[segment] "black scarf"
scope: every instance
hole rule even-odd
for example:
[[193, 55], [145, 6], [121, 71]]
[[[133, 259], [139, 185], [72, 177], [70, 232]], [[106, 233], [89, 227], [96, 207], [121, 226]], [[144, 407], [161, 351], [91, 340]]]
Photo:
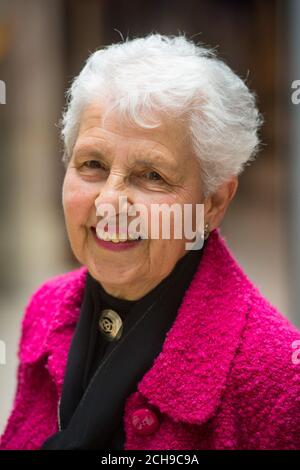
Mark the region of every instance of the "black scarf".
[[[167, 333], [175, 319], [184, 294], [196, 271], [205, 247], [205, 241], [202, 249], [189, 251], [178, 261], [170, 274], [165, 278], [151, 291], [136, 301], [129, 301], [115, 298], [104, 291], [103, 287], [88, 273], [81, 309], [69, 352], [60, 403], [60, 420], [61, 430], [46, 440], [40, 449], [98, 449], [124, 449], [123, 410], [126, 398], [136, 390], [136, 386], [160, 352]], [[99, 314], [103, 308], [111, 308], [117, 311], [123, 320], [123, 331], [120, 340], [109, 342], [99, 331], [98, 326]]]

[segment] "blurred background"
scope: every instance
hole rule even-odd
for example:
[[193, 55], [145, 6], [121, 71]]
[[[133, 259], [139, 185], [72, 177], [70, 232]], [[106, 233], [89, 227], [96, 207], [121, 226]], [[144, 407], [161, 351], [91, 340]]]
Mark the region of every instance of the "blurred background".
[[47, 278], [78, 266], [70, 250], [65, 231], [61, 201], [61, 187], [65, 170], [61, 162], [62, 148], [57, 127], [64, 104], [65, 92], [74, 76], [79, 73], [87, 56], [98, 48], [121, 40], [121, 35], [132, 38], [150, 33], [175, 34], [182, 32], [195, 41], [214, 47], [231, 68], [247, 81], [248, 86], [257, 93], [259, 107], [266, 121], [262, 131], [263, 147], [258, 157], [240, 177], [239, 190], [229, 209], [222, 225], [221, 231], [233, 253], [249, 277], [269, 300], [293, 323], [300, 325], [299, 299], [300, 275], [300, 252], [298, 241], [300, 235], [299, 200], [300, 171], [298, 154], [300, 150], [300, 106], [292, 103], [292, 82], [300, 78], [300, 32], [300, 2], [296, 0], [184, 0], [129, 0], [0, 0], [0, 79], [6, 86], [6, 100], [0, 104], [0, 234], [0, 351], [5, 351], [5, 365], [0, 359], [0, 434], [11, 408], [16, 382], [17, 350], [24, 307], [33, 291]]

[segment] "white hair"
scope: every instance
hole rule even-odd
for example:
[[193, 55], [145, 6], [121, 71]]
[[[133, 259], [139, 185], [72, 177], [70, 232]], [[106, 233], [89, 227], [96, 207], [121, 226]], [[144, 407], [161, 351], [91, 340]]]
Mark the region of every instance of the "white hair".
[[110, 45], [91, 54], [80, 73], [74, 80], [67, 94], [67, 103], [62, 120], [62, 135], [65, 150], [63, 160], [67, 166], [70, 159], [77, 136], [82, 112], [86, 106], [97, 99], [108, 98], [112, 105], [106, 113], [113, 109], [118, 111], [123, 119], [128, 119], [130, 123], [146, 128], [155, 128], [161, 124], [160, 118], [165, 115], [183, 123], [193, 152], [199, 160], [201, 176], [205, 195], [215, 191], [223, 182], [241, 173], [246, 163], [253, 159], [259, 148], [258, 129], [262, 122], [262, 118], [256, 106], [254, 93], [250, 91], [245, 82], [228, 67], [223, 61], [216, 57], [216, 53], [211, 49], [188, 40], [184, 35], [172, 36], [150, 34], [144, 38], [127, 39], [120, 43]]

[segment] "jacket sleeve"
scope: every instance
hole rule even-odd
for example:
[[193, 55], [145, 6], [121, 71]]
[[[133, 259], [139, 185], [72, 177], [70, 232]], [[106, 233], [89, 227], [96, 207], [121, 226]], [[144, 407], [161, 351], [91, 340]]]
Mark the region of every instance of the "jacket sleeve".
[[[40, 308], [41, 302], [45, 297], [47, 286], [43, 285], [33, 294], [25, 310], [22, 322], [21, 336], [19, 341], [18, 354], [17, 382], [12, 410], [7, 422], [5, 429], [0, 441], [0, 450], [21, 450], [38, 449], [46, 438], [57, 430], [56, 415], [56, 411], [54, 405], [53, 395], [56, 394], [55, 385], [51, 380], [45, 368], [45, 357], [42, 355], [34, 355], [32, 349], [31, 337], [36, 324], [39, 320], [38, 315]], [[40, 341], [42, 341], [42, 331], [40, 331]]]

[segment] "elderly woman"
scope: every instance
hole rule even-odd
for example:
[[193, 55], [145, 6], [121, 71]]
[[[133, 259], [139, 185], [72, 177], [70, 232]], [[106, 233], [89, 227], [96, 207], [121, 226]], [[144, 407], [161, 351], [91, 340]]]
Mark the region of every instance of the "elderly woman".
[[[259, 292], [230, 253], [219, 227], [228, 206], [237, 191], [238, 176], [258, 149], [257, 132], [261, 122], [254, 97], [243, 81], [210, 50], [194, 44], [183, 36], [171, 37], [154, 34], [110, 46], [92, 54], [72, 85], [62, 123], [66, 172], [63, 187], [63, 208], [71, 247], [81, 267], [46, 281], [33, 295], [26, 308], [19, 349], [18, 385], [13, 409], [1, 441], [1, 449], [175, 449], [294, 449], [300, 447], [300, 365], [293, 358], [300, 334]], [[163, 205], [162, 219], [166, 219], [167, 208], [175, 204], [179, 209], [189, 205], [194, 237], [164, 236], [161, 226], [157, 236], [152, 236], [154, 206]], [[131, 209], [138, 206], [146, 209], [140, 223], [144, 230], [123, 228], [133, 219]], [[104, 210], [107, 206], [116, 210], [113, 225]], [[203, 225], [197, 224], [197, 206], [202, 206]], [[171, 217], [168, 226], [176, 228], [178, 221]]]

